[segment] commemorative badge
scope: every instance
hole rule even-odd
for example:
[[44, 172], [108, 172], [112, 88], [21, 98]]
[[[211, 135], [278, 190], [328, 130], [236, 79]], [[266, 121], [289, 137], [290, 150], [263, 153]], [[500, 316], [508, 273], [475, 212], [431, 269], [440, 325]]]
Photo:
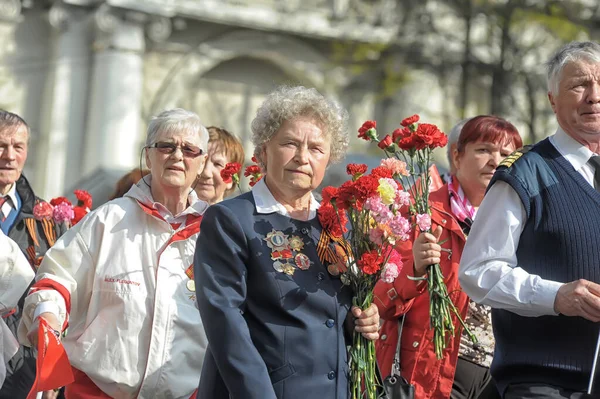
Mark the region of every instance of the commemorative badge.
[[288, 263], [287, 263], [283, 265], [283, 272], [288, 275], [292, 277], [296, 269], [294, 266]]
[[193, 280], [189, 280], [188, 282], [187, 280], [186, 286], [189, 291], [194, 292], [196, 291], [195, 285], [195, 281]]
[[302, 270], [308, 270], [310, 266], [311, 262], [307, 255], [306, 255], [302, 253], [298, 253], [295, 257], [294, 259], [297, 267]]
[[279, 261], [275, 261], [273, 264], [273, 268], [278, 272], [283, 272], [284, 270], [283, 266], [285, 265], [283, 263]]
[[289, 247], [288, 235], [285, 235], [282, 231], [278, 231], [272, 230], [272, 232], [268, 233], [265, 239], [268, 247], [274, 250], [279, 249], [284, 249]]
[[304, 242], [299, 236], [290, 236], [285, 234], [281, 231], [272, 230], [264, 239], [267, 245], [271, 250], [271, 258], [273, 261], [273, 267], [275, 271], [292, 276], [297, 269], [304, 270], [308, 270], [312, 263], [309, 257], [305, 254], [300, 252], [304, 247]]
[[300, 251], [303, 249], [304, 245], [304, 243], [300, 237], [296, 236], [292, 236], [289, 240], [289, 244], [292, 250], [296, 251]]

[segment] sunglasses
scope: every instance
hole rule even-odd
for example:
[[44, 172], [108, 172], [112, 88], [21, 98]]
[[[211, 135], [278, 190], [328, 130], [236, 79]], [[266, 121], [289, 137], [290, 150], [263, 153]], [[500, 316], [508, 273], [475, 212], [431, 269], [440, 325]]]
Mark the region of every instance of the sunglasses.
[[174, 143], [170, 142], [164, 142], [158, 141], [146, 147], [150, 148], [154, 148], [161, 153], [166, 154], [173, 154], [176, 149], [180, 148], [184, 156], [190, 158], [195, 158], [203, 154], [203, 150], [199, 147], [187, 144], [182, 145], [178, 145]]

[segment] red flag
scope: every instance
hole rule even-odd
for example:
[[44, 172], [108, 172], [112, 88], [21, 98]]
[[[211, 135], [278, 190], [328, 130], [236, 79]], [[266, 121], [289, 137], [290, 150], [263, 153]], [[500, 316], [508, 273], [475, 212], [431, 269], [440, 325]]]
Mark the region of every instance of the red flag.
[[72, 383], [74, 379], [68, 358], [60, 339], [54, 333], [52, 329], [44, 318], [39, 317], [38, 346], [36, 378], [32, 388], [26, 399], [36, 399], [36, 393], [55, 389]]

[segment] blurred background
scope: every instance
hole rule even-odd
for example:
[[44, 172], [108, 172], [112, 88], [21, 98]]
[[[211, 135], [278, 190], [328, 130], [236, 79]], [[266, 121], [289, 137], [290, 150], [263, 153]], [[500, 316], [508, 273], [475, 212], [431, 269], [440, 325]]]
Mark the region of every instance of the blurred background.
[[[72, 192], [76, 188], [91, 191], [96, 206], [107, 200], [118, 177], [139, 164], [148, 119], [165, 108], [181, 107], [197, 112], [205, 124], [225, 127], [243, 140], [249, 162], [253, 147], [250, 142], [250, 123], [264, 96], [279, 84], [300, 84], [313, 87], [342, 103], [351, 114], [352, 141], [349, 161], [378, 164], [379, 150], [356, 138], [355, 132], [365, 119], [377, 119], [380, 134], [392, 132], [403, 118], [418, 112], [425, 122], [434, 123], [447, 132], [460, 118], [491, 113], [506, 118], [515, 124], [528, 144], [555, 132], [556, 126], [547, 98], [544, 63], [557, 46], [572, 40], [596, 40], [600, 34], [600, 2], [593, 0], [243, 0], [0, 0], [0, 107], [22, 115], [31, 126], [33, 133], [25, 173], [39, 196], [47, 199]], [[332, 168], [327, 183], [336, 184], [345, 179], [343, 164]], [[447, 164], [444, 150], [435, 155], [441, 170]]]

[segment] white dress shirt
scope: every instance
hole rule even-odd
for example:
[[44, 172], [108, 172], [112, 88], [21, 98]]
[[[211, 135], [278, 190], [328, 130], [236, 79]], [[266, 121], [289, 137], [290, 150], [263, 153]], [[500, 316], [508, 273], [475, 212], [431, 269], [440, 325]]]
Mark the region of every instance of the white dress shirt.
[[[287, 217], [291, 217], [289, 213], [285, 207], [275, 199], [266, 184], [263, 177], [252, 189], [253, 197], [256, 205], [256, 209], [259, 214], [266, 214], [275, 212]], [[316, 212], [320, 205], [318, 201], [317, 202], [313, 195], [311, 192], [310, 197], [310, 206], [308, 220], [310, 220], [316, 217]]]
[[0, 213], [2, 214], [3, 218], [7, 218], [9, 214], [12, 210], [14, 208], [17, 206], [16, 187], [16, 183], [14, 183], [7, 194], [4, 196], [0, 196], [1, 197], [7, 197], [10, 199], [6, 201], [5, 200], [2, 206], [0, 208]]
[[[459, 277], [462, 288], [473, 301], [496, 308], [505, 309], [520, 315], [532, 317], [546, 315], [556, 315], [554, 303], [557, 292], [563, 283], [544, 279], [537, 275], [531, 274], [517, 266], [516, 252], [526, 219], [526, 212], [518, 194], [509, 184], [503, 181], [497, 181], [489, 190], [479, 208], [478, 216], [473, 225], [461, 258]], [[587, 163], [594, 152], [579, 143], [559, 128], [554, 136], [550, 136], [550, 142], [569, 163], [593, 186], [594, 176], [594, 168]]]

